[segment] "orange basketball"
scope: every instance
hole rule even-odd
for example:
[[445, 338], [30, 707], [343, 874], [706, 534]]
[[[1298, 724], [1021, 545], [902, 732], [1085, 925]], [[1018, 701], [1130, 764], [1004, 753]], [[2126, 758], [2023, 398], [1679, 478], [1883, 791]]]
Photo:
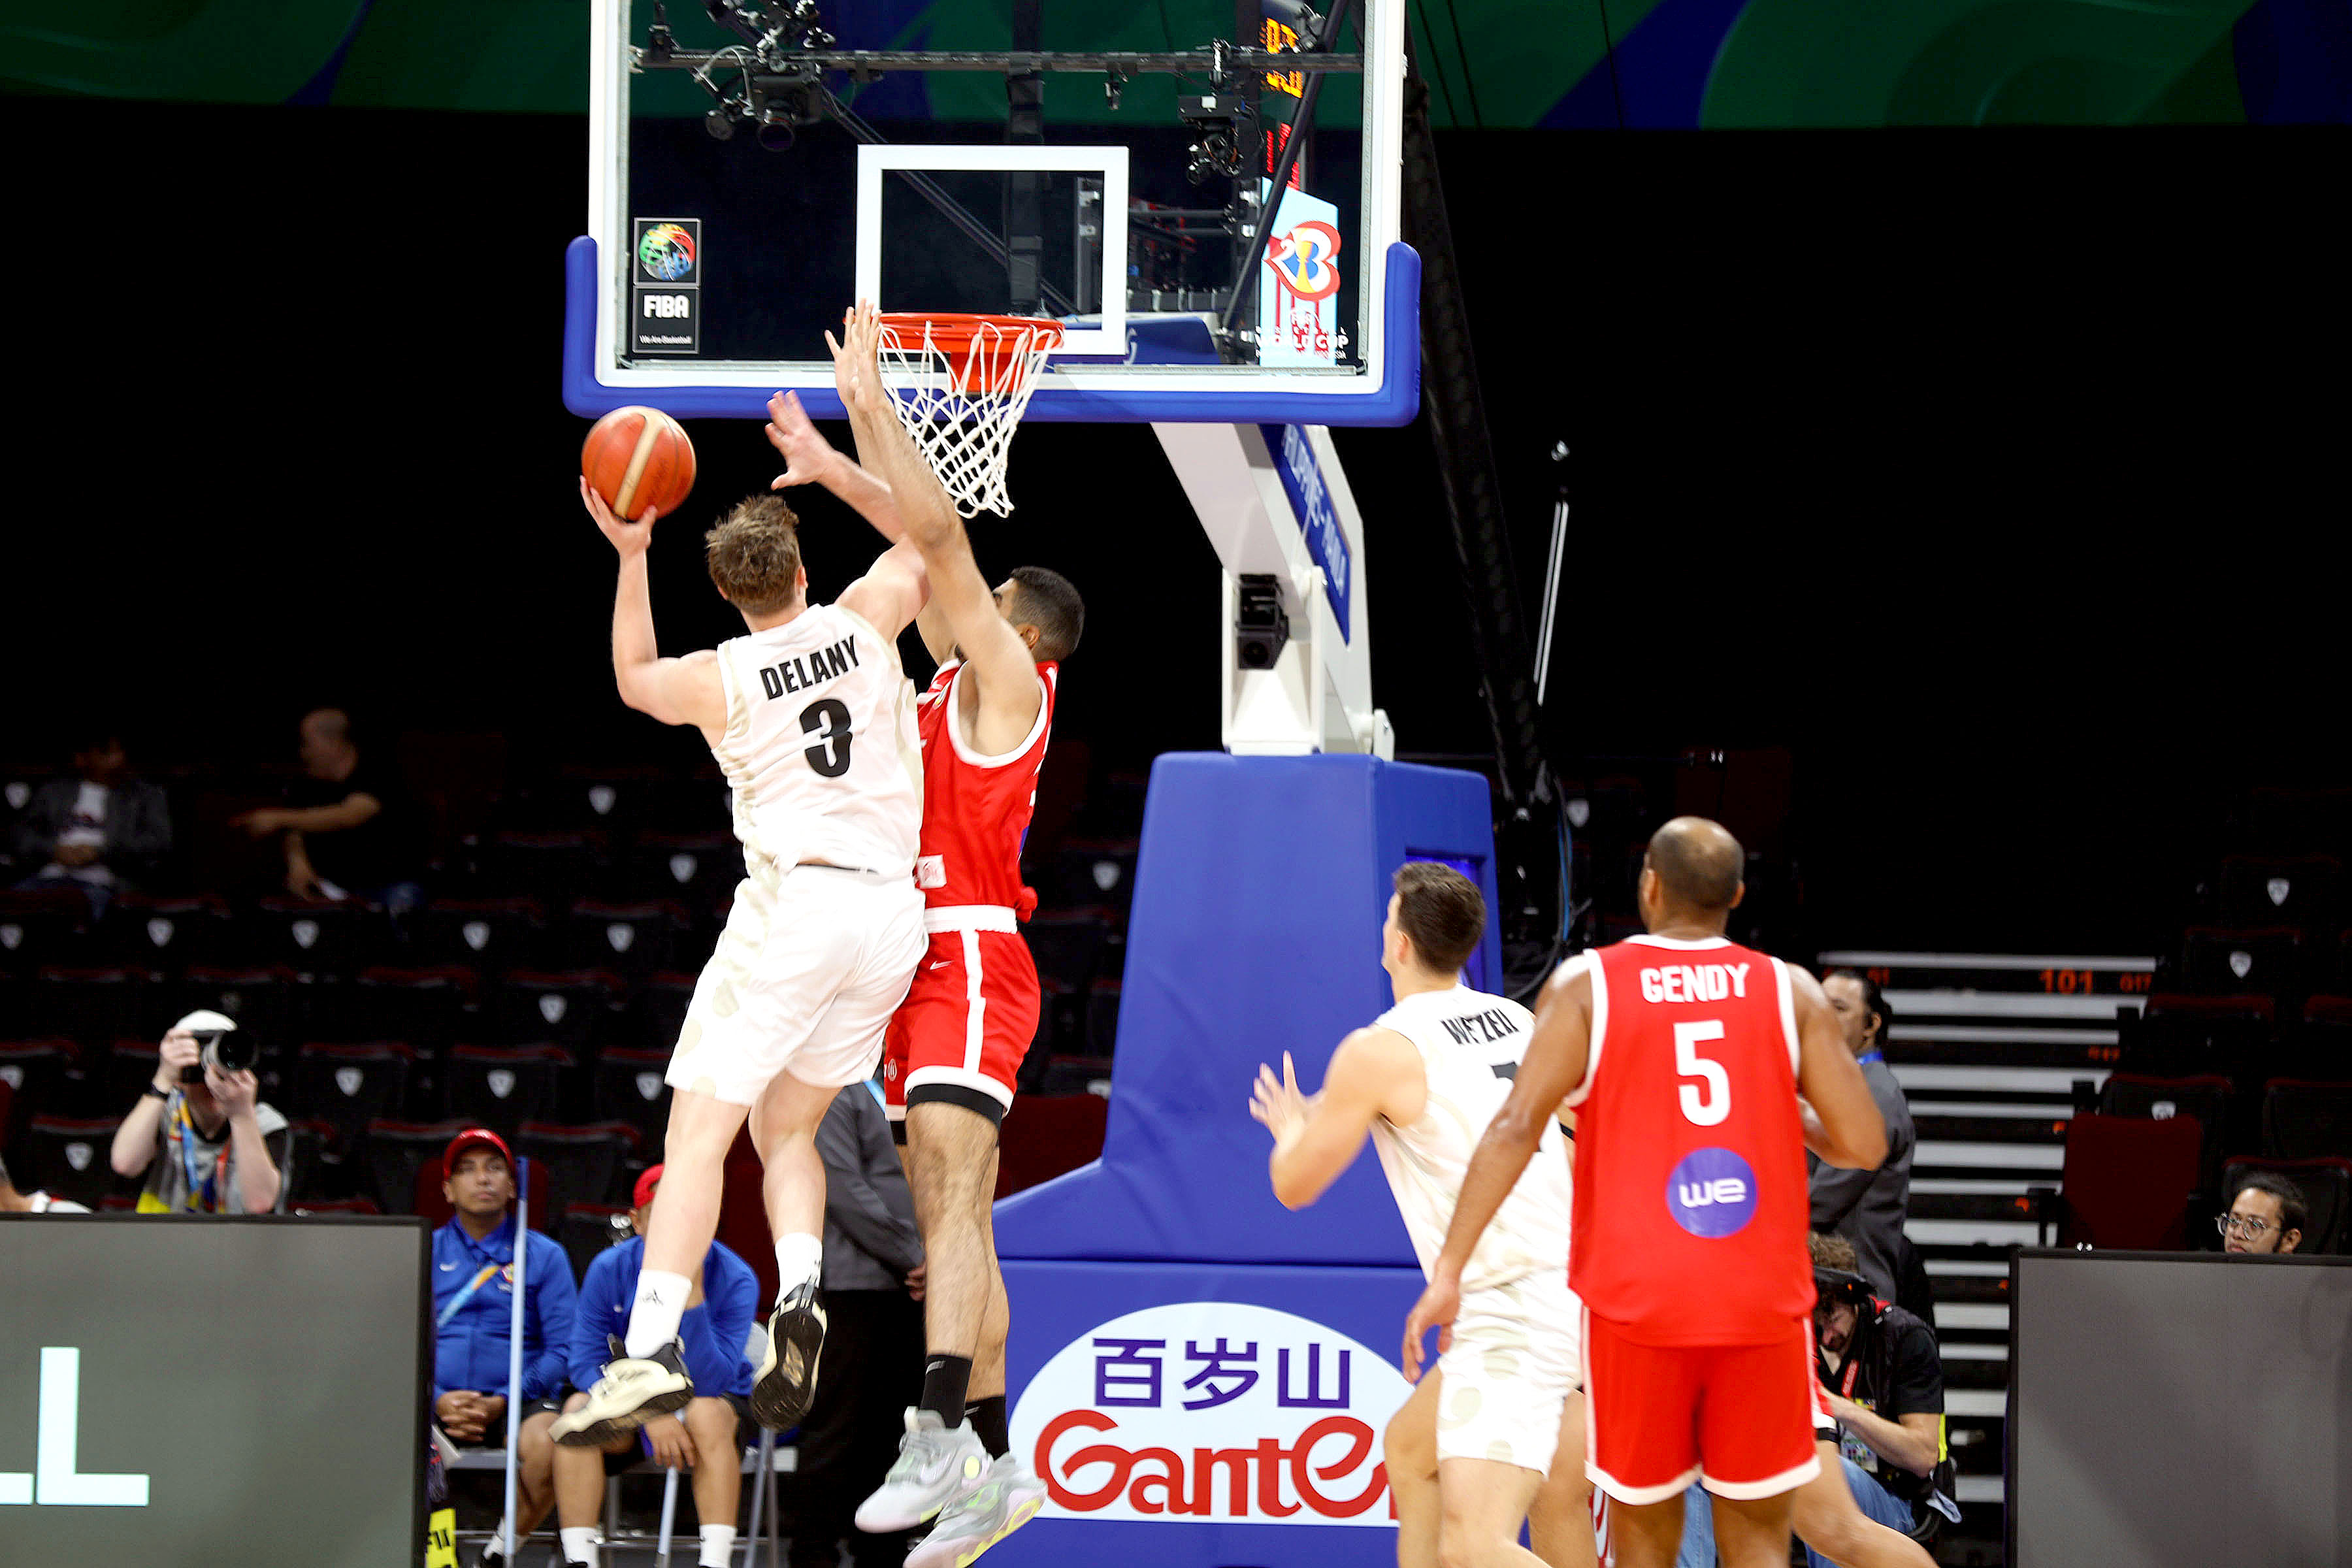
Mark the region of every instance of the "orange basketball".
[[633, 405], [614, 410], [598, 420], [588, 434], [582, 451], [582, 473], [617, 515], [635, 521], [649, 508], [667, 517], [677, 510], [688, 496], [696, 478], [696, 457], [689, 438], [676, 420], [657, 409]]

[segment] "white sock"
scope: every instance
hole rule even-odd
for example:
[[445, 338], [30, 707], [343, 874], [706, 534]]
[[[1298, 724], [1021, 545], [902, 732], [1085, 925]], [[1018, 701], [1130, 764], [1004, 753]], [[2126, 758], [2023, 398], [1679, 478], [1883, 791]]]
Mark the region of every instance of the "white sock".
[[625, 1342], [625, 1354], [634, 1358], [647, 1357], [676, 1338], [691, 1285], [686, 1277], [648, 1269], [641, 1271]]
[[[507, 1529], [507, 1521], [502, 1517], [492, 1531], [489, 1541], [486, 1544], [486, 1552], [498, 1552], [501, 1554], [495, 1560], [502, 1563], [506, 1562], [503, 1552]], [[517, 1545], [519, 1550], [521, 1543], [519, 1540]]]
[[778, 1300], [802, 1284], [818, 1280], [821, 1273], [823, 1245], [821, 1237], [806, 1233], [793, 1233], [778, 1238], [773, 1245], [779, 1273]]
[[699, 1560], [700, 1568], [730, 1568], [731, 1554], [736, 1531], [733, 1525], [703, 1525], [700, 1530], [701, 1546]]
[[586, 1564], [593, 1568], [595, 1563], [594, 1546], [597, 1531], [594, 1527], [568, 1527], [558, 1531], [563, 1563], [567, 1564]]

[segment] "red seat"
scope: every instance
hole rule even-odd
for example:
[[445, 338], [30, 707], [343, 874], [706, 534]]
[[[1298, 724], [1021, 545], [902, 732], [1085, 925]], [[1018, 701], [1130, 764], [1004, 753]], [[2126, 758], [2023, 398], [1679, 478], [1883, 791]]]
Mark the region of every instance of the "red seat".
[[2218, 1179], [2219, 1163], [2228, 1127], [2232, 1093], [2231, 1079], [2220, 1075], [2162, 1078], [2119, 1072], [2111, 1074], [2102, 1088], [2098, 1108], [2104, 1115], [2159, 1121], [2186, 1116], [2200, 1127], [2201, 1153], [2199, 1167], [2199, 1185], [2210, 1189]]
[[2284, 1159], [2324, 1157], [2352, 1158], [2352, 1082], [2276, 1078], [2266, 1082], [2263, 1111], [2263, 1146], [2266, 1157]]
[[2063, 1246], [2086, 1245], [2104, 1249], [2180, 1250], [2186, 1246], [2188, 1202], [2198, 1178], [2202, 1130], [2194, 1120], [2178, 1117], [2161, 1121], [2087, 1113], [2075, 1115], [2068, 1124], [2062, 1180], [2066, 1210], [2060, 1235]]
[[1101, 1157], [1109, 1102], [1100, 1095], [1083, 1093], [1069, 1096], [1019, 1096], [1008, 1114], [1006, 1135], [1002, 1143], [996, 1195], [999, 1199], [1071, 1171]]

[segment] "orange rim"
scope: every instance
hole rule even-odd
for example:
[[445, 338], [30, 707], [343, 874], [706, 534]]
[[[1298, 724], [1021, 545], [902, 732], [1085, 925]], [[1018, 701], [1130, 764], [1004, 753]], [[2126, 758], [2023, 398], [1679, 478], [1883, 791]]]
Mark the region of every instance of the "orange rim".
[[878, 315], [880, 324], [892, 330], [903, 348], [919, 344], [927, 331], [931, 344], [964, 376], [976, 369], [985, 384], [995, 385], [1010, 367], [1018, 363], [1022, 378], [1025, 378], [1027, 355], [1040, 348], [1051, 349], [1061, 342], [1065, 331], [1061, 322], [1045, 318], [950, 312], [894, 312]]

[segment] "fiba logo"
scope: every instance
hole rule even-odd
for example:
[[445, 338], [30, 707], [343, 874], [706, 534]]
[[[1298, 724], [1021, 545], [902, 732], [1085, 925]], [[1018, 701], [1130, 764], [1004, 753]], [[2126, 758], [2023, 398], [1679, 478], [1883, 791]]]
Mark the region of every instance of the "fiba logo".
[[687, 278], [694, 271], [697, 257], [696, 241], [683, 226], [671, 222], [661, 222], [648, 226], [637, 239], [637, 261], [647, 276], [664, 282], [677, 282]]
[[1704, 1238], [1721, 1238], [1738, 1233], [1753, 1217], [1757, 1207], [1755, 1173], [1749, 1165], [1738, 1153], [1726, 1148], [1711, 1147], [1694, 1151], [1677, 1164], [1668, 1177], [1665, 1197], [1670, 1215], [1686, 1232]]

